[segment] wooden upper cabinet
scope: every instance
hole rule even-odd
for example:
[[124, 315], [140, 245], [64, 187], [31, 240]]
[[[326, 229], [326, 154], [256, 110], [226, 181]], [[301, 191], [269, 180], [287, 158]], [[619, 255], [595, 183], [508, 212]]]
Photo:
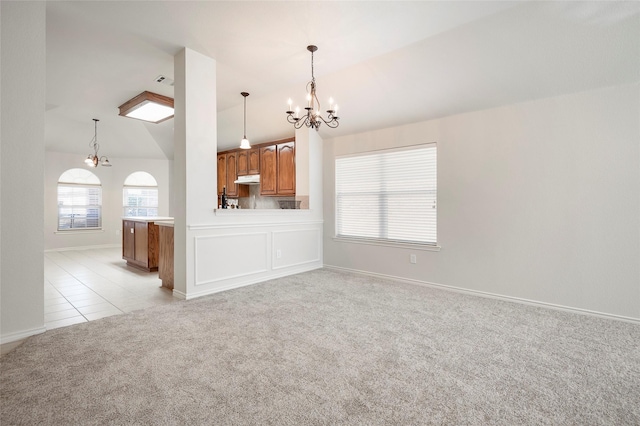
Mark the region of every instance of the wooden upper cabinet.
[[219, 154], [218, 155], [218, 187], [219, 195], [221, 195], [223, 186], [226, 186], [226, 193], [228, 197], [245, 197], [249, 196], [249, 189], [247, 185], [239, 185], [235, 183], [238, 177], [238, 154], [241, 152], [235, 151]]
[[249, 174], [249, 154], [248, 150], [242, 150], [238, 151], [237, 158], [237, 176], [243, 176]]
[[260, 174], [260, 195], [267, 196], [286, 196], [295, 195], [295, 142], [292, 138], [270, 143], [260, 144], [249, 150], [237, 149], [227, 151], [218, 154], [218, 195], [222, 195], [222, 190], [225, 185], [228, 197], [246, 197], [250, 195], [249, 185], [240, 185], [235, 183], [239, 176]]
[[295, 146], [294, 142], [290, 142], [286, 143], [277, 144], [277, 189], [278, 195], [295, 195]]
[[260, 173], [260, 151], [258, 148], [249, 150], [248, 155], [248, 174], [252, 175]]
[[223, 188], [226, 184], [226, 154], [218, 154], [217, 159], [217, 179], [218, 195], [221, 195], [223, 191]]
[[260, 148], [260, 174], [261, 178], [260, 190], [260, 194], [268, 196], [287, 195], [295, 195], [295, 142], [282, 143], [267, 146]]
[[260, 174], [260, 149], [256, 148], [255, 149], [245, 150], [239, 150], [237, 156], [237, 172], [238, 176], [251, 175]]
[[226, 154], [226, 190], [227, 196], [234, 197], [238, 196], [238, 185], [234, 183], [237, 178], [237, 152], [230, 152]]
[[260, 195], [277, 195], [277, 168], [276, 145], [271, 145], [260, 148]]

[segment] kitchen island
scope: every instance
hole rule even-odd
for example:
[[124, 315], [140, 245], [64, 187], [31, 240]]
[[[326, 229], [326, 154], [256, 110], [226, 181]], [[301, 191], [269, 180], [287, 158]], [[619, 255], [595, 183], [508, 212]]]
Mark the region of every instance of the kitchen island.
[[173, 221], [173, 217], [123, 217], [122, 222], [123, 226], [122, 231], [122, 257], [127, 261], [127, 265], [150, 272], [158, 270], [159, 244], [159, 232], [158, 225], [154, 222], [161, 221]]

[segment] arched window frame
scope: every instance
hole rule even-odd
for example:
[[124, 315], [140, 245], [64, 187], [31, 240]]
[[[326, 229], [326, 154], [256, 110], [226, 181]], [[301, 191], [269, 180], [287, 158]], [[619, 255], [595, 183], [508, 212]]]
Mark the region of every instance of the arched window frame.
[[65, 232], [83, 230], [102, 230], [102, 188], [101, 183], [98, 177], [90, 171], [78, 168], [74, 168], [64, 171], [58, 180], [57, 193], [57, 200], [58, 220], [57, 230]]

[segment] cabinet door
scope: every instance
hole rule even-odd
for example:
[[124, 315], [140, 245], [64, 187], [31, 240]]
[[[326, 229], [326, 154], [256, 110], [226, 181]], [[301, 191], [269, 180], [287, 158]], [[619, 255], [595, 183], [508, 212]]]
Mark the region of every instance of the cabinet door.
[[226, 184], [226, 154], [218, 154], [217, 159], [217, 181], [218, 195], [222, 195], [223, 188]]
[[246, 150], [242, 150], [238, 152], [237, 157], [237, 176], [241, 176], [249, 174], [248, 172], [249, 168], [249, 152]]
[[135, 227], [134, 222], [125, 220], [123, 220], [122, 238], [122, 242], [123, 254], [122, 252], [123, 259], [128, 259], [135, 260]]
[[228, 196], [232, 197], [236, 197], [238, 194], [237, 184], [233, 182], [237, 179], [237, 152], [230, 152], [226, 154], [226, 192]]
[[159, 226], [152, 222], [147, 223], [147, 267], [151, 270], [156, 270], [158, 266], [159, 252]]
[[277, 144], [277, 191], [278, 195], [295, 195], [295, 146], [294, 142], [288, 142], [288, 143]]
[[260, 174], [260, 149], [250, 149], [248, 155], [248, 174]]
[[148, 231], [148, 227], [146, 222], [134, 222], [135, 231], [134, 232], [135, 237], [134, 252], [134, 259], [139, 262], [141, 262], [146, 268], [148, 265], [148, 240], [149, 236]]
[[277, 180], [276, 176], [277, 172], [276, 153], [276, 145], [271, 145], [260, 148], [260, 195], [277, 195]]

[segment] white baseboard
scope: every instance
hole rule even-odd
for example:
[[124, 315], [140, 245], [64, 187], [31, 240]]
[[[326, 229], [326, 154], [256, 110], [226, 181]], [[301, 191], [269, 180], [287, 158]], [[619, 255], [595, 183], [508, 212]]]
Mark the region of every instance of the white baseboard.
[[104, 244], [102, 245], [81, 246], [73, 247], [67, 247], [52, 249], [47, 249], [43, 252], [59, 252], [79, 250], [97, 249], [112, 248], [118, 248], [123, 246], [120, 244]]
[[475, 290], [418, 280], [371, 272], [329, 265], [324, 265], [324, 268], [353, 273], [396, 281], [411, 284], [446, 290], [466, 294], [518, 303], [580, 314], [640, 324], [640, 318], [636, 318], [606, 313], [585, 309], [555, 304], [527, 299]]
[[31, 336], [43, 333], [47, 330], [46, 327], [40, 327], [32, 329], [16, 332], [0, 336], [0, 344], [6, 344], [25, 339]]
[[191, 300], [208, 295], [230, 290], [256, 284], [278, 278], [280, 278], [322, 268], [322, 265], [318, 265], [317, 263], [311, 264], [306, 264], [297, 266], [278, 273], [269, 273], [268, 275], [260, 274], [256, 277], [249, 279], [210, 289], [186, 294], [178, 292], [174, 289], [174, 296], [182, 299]]

